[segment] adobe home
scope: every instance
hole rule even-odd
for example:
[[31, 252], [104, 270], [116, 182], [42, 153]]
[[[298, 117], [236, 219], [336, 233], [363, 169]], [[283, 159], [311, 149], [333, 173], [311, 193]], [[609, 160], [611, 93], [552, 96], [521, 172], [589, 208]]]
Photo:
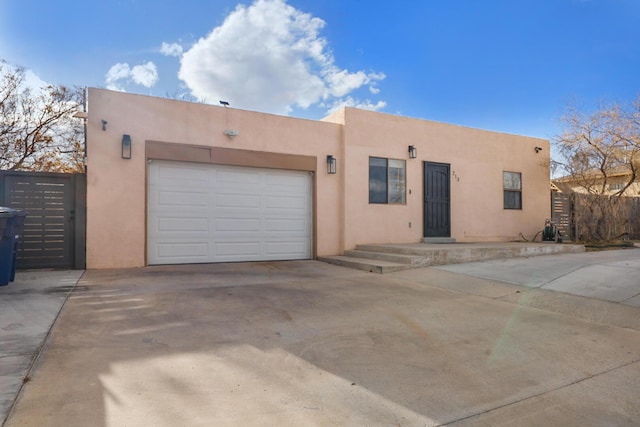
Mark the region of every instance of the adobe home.
[[460, 242], [510, 241], [533, 237], [541, 228], [550, 211], [549, 182], [549, 142], [545, 140], [349, 108], [342, 109], [320, 121], [309, 120], [91, 88], [89, 92], [87, 130], [87, 268], [120, 268], [162, 264], [305, 259], [341, 254], [359, 244], [420, 242], [424, 237], [451, 237]]

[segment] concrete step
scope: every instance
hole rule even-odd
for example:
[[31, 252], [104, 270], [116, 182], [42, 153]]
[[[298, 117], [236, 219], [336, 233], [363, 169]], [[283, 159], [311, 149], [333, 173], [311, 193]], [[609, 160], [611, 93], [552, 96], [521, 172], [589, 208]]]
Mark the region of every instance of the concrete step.
[[318, 260], [332, 264], [352, 268], [370, 272], [382, 274], [413, 268], [412, 266], [408, 264], [392, 262], [381, 260], [361, 258], [349, 256], [330, 256], [326, 257], [318, 257]]
[[456, 243], [456, 239], [455, 238], [447, 237], [425, 237], [423, 238], [422, 239], [422, 243], [433, 244], [449, 244]]
[[361, 244], [356, 246], [356, 250], [365, 252], [376, 253], [385, 253], [405, 255], [424, 256], [426, 250], [421, 247], [398, 245], [370, 244]]
[[424, 266], [423, 258], [422, 256], [406, 255], [388, 252], [371, 252], [359, 250], [346, 250], [344, 253], [345, 256], [360, 258], [386, 261], [394, 263], [407, 264], [414, 267], [419, 266]]
[[524, 257], [565, 253], [584, 252], [584, 246], [580, 245], [549, 243], [531, 243], [507, 242], [505, 243], [458, 243], [449, 245], [443, 244], [397, 244], [393, 245], [373, 244], [357, 245], [356, 249], [361, 251], [389, 253], [425, 257], [430, 259], [429, 265], [448, 263], [481, 261], [485, 260], [503, 258]]
[[339, 265], [377, 273], [386, 273], [411, 268], [416, 268], [449, 264], [533, 256], [584, 252], [585, 246], [550, 243], [538, 243], [504, 242], [502, 243], [471, 243], [437, 244], [414, 243], [404, 244], [369, 244], [357, 245], [356, 250], [346, 250], [342, 256], [334, 256], [318, 258], [323, 261]]

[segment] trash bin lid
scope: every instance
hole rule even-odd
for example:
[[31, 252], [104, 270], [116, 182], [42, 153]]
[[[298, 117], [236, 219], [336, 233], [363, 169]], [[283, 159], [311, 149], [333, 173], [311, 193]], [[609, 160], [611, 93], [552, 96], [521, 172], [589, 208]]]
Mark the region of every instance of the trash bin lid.
[[19, 210], [7, 207], [0, 207], [0, 217], [9, 217], [22, 216], [26, 216], [27, 214], [26, 212]]

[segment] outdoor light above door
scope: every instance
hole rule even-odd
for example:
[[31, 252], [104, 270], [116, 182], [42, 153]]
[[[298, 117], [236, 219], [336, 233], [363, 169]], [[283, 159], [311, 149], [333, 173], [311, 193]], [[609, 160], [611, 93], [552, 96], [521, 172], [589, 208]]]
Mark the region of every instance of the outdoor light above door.
[[131, 139], [130, 135], [126, 134], [125, 133], [122, 137], [122, 148], [121, 157], [124, 159], [131, 159], [131, 154], [132, 146]]
[[327, 173], [330, 174], [336, 174], [336, 159], [335, 157], [331, 155], [327, 155]]
[[413, 159], [417, 157], [417, 149], [415, 146], [411, 145], [408, 146], [409, 158]]

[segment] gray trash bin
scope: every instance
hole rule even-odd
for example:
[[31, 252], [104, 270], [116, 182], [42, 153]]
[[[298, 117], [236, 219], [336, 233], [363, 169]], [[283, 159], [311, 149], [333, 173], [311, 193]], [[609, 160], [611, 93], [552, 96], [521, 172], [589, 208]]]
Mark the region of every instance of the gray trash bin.
[[15, 275], [17, 260], [17, 255], [18, 241], [20, 236], [23, 232], [26, 212], [10, 208], [0, 207], [0, 286], [6, 285], [15, 280]]

